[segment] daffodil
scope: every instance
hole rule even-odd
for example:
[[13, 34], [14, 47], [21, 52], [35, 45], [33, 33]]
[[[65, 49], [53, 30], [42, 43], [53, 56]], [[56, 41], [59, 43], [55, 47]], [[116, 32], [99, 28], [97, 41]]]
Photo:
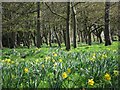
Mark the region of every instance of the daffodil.
[[55, 56], [56, 58], [57, 54], [53, 52], [53, 56]]
[[42, 66], [43, 69], [45, 67], [43, 63]]
[[88, 79], [88, 85], [94, 86], [92, 85], [94, 85], [94, 80], [92, 79]]
[[55, 68], [57, 65], [56, 61], [53, 65]]
[[7, 63], [11, 63], [11, 59], [5, 59], [4, 61]]
[[109, 81], [110, 79], [111, 81], [111, 77], [110, 74], [106, 73], [104, 77], [105, 79]]
[[117, 70], [115, 70], [113, 71], [115, 76], [118, 76], [119, 75], [119, 71]]
[[50, 58], [50, 56], [45, 57], [46, 60], [49, 60]]
[[69, 67], [67, 70], [68, 75], [70, 72], [71, 74], [71, 69]]
[[97, 54], [93, 53], [93, 57], [97, 56], [95, 55]]
[[62, 59], [59, 59], [59, 62], [62, 62]]
[[38, 59], [35, 60], [37, 64], [39, 61]]
[[89, 61], [95, 61], [95, 58], [93, 57], [89, 59], [91, 60]]
[[54, 58], [52, 61], [53, 62], [55, 62]]
[[102, 54], [101, 58], [104, 59], [108, 58], [107, 57], [107, 55], [106, 54]]
[[28, 68], [24, 68], [24, 72], [27, 73], [29, 72], [29, 69]]
[[14, 64], [14, 61], [11, 61], [12, 64]]
[[62, 73], [62, 77], [63, 79], [67, 78], [67, 73], [65, 72]]
[[96, 54], [94, 52], [92, 56], [90, 59], [91, 61], [95, 61], [96, 57]]

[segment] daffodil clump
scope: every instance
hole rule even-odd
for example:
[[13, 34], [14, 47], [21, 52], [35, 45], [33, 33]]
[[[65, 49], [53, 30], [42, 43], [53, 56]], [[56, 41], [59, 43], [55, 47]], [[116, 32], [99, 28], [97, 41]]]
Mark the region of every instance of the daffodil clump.
[[6, 59], [2, 61], [6, 63], [9, 64], [14, 64], [15, 62], [10, 59]]
[[104, 76], [104, 77], [107, 81], [111, 80], [111, 78], [110, 74], [106, 73]]
[[102, 54], [101, 59], [106, 59], [107, 57], [107, 55], [106, 54]]
[[50, 60], [51, 57], [50, 56], [46, 56], [45, 59], [46, 60]]

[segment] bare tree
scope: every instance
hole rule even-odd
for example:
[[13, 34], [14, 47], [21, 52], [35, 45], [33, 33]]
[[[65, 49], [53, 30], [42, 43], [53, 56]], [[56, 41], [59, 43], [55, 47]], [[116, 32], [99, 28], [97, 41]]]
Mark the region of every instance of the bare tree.
[[76, 42], [76, 36], [77, 26], [76, 21], [77, 23], [76, 16], [76, 11], [74, 6], [72, 4], [72, 11], [73, 23], [73, 47], [76, 48], [77, 47]]
[[40, 2], [37, 2], [37, 46], [38, 48], [41, 47], [41, 41], [42, 43], [41, 39], [40, 26]]
[[104, 17], [105, 23], [104, 35], [105, 41], [105, 46], [111, 45], [110, 32], [109, 18], [109, 14], [110, 6], [110, 2], [106, 2], [105, 5], [105, 19]]
[[70, 50], [70, 40], [69, 31], [69, 27], [70, 23], [69, 25], [70, 13], [70, 2], [67, 2], [67, 13], [66, 26], [66, 50]]

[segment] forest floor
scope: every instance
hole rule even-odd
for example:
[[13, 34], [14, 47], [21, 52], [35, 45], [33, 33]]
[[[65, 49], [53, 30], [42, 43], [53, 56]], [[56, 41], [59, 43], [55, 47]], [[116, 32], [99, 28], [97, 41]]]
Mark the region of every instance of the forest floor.
[[47, 46], [43, 45], [42, 48], [39, 48], [33, 47], [29, 49], [27, 48], [18, 48], [12, 49], [4, 48], [2, 51], [2, 56], [0, 62], [3, 68], [2, 73], [2, 77], [3, 87], [6, 88], [57, 88], [117, 88], [118, 86], [118, 77], [119, 73], [118, 68], [118, 42], [113, 42], [111, 46], [104, 46], [104, 44], [96, 44], [89, 46], [85, 44], [79, 44], [78, 48], [74, 49], [73, 46], [70, 51], [66, 51], [64, 46], [61, 47], [63, 48], [56, 48], [58, 47], [51, 48]]

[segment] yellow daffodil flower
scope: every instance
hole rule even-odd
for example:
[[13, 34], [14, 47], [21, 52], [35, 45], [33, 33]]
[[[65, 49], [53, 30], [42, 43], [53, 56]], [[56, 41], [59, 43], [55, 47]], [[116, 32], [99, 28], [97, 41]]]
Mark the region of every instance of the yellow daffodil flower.
[[45, 67], [43, 63], [42, 66], [43, 69]]
[[62, 59], [59, 59], [59, 62], [62, 62]]
[[67, 78], [67, 73], [65, 72], [62, 73], [62, 77], [63, 79]]
[[24, 68], [24, 72], [27, 73], [29, 72], [29, 69], [28, 68]]
[[88, 85], [94, 86], [92, 85], [94, 85], [94, 80], [92, 79], [88, 79]]
[[111, 77], [110, 74], [106, 73], [104, 77], [105, 79], [109, 81], [110, 79], [111, 81]]
[[118, 76], [119, 75], [119, 71], [117, 70], [115, 70], [113, 71], [115, 76]]
[[71, 74], [71, 69], [69, 67], [67, 70], [68, 75], [70, 72]]

